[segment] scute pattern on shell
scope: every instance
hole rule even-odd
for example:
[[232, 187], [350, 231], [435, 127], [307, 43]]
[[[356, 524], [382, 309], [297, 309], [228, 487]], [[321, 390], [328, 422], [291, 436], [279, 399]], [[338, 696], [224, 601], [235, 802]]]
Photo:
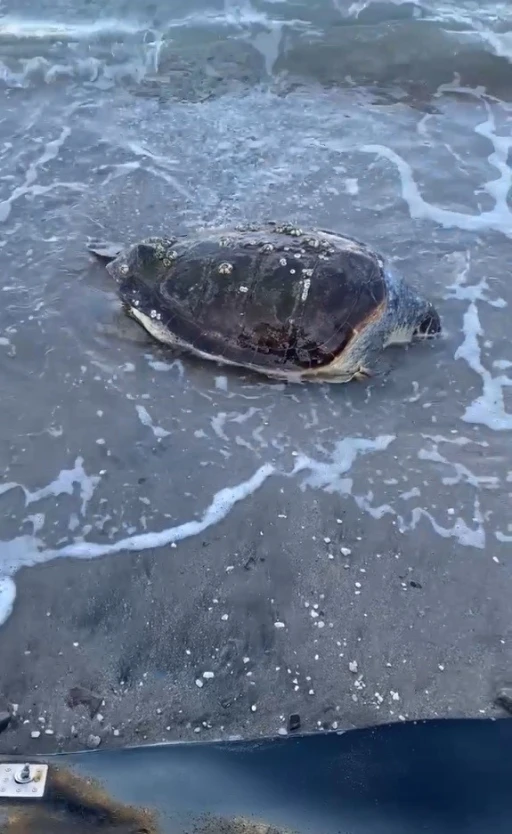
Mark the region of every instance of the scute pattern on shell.
[[361, 242], [329, 232], [305, 232], [294, 224], [267, 223], [258, 226], [253, 224], [233, 229], [208, 229], [177, 239], [150, 239], [156, 258], [152, 282], [148, 263], [138, 272], [134, 270], [121, 288], [128, 301], [135, 291], [148, 315], [156, 310], [164, 327], [179, 340], [208, 355], [219, 356], [237, 364], [251, 364], [282, 370], [305, 370], [327, 366], [343, 352], [356, 332], [369, 320], [379, 316], [385, 307], [386, 285], [379, 257]]

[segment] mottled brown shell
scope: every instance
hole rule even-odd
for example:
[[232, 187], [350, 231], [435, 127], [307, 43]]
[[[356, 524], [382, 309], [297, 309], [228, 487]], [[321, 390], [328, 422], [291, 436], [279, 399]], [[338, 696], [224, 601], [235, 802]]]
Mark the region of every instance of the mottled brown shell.
[[[376, 254], [357, 241], [328, 232], [305, 232], [293, 225], [268, 224], [232, 229], [209, 230], [172, 241], [172, 257], [159, 255], [158, 276], [152, 289], [152, 302], [161, 324], [182, 341], [203, 352], [240, 364], [254, 364], [284, 371], [313, 369], [328, 365], [342, 353], [354, 335], [370, 319], [378, 317], [384, 308], [387, 296], [382, 261]], [[147, 288], [149, 263], [146, 259], [140, 277]]]

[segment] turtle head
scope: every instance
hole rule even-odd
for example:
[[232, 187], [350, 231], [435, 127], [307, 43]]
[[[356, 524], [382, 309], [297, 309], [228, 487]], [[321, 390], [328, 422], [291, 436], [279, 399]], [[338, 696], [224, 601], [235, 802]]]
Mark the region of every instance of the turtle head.
[[177, 255], [173, 248], [174, 241], [162, 238], [149, 238], [122, 251], [115, 259], [110, 261], [106, 267], [109, 273], [119, 285], [119, 294], [123, 302], [134, 315], [137, 311], [141, 314], [152, 318], [160, 317], [158, 312], [162, 307], [162, 284], [169, 275], [170, 270]]
[[442, 326], [439, 314], [433, 304], [418, 291], [400, 277], [391, 271], [387, 271], [386, 276], [389, 295], [388, 313], [386, 319], [386, 330], [385, 345], [404, 344], [414, 341], [432, 338], [439, 335], [442, 330]]
[[154, 287], [172, 264], [173, 256], [177, 254], [171, 251], [170, 242], [161, 238], [149, 238], [120, 252], [117, 257], [109, 262], [106, 268], [117, 283], [124, 285], [128, 283], [135, 286], [143, 284], [147, 287]]

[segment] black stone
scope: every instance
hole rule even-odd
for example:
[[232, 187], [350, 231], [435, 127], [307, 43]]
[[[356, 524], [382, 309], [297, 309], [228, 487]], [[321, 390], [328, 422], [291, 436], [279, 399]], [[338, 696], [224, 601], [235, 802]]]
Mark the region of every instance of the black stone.
[[301, 719], [299, 714], [292, 714], [289, 716], [288, 727], [289, 731], [292, 732], [296, 730], [300, 729], [301, 723]]
[[11, 719], [11, 714], [7, 711], [0, 711], [0, 732], [3, 732], [9, 726]]
[[70, 688], [67, 698], [67, 705], [71, 708], [75, 708], [80, 705], [84, 706], [88, 708], [91, 719], [96, 715], [100, 708], [102, 701], [101, 697], [89, 690], [80, 686]]
[[505, 687], [498, 691], [495, 699], [495, 703], [502, 708], [512, 715], [512, 687]]

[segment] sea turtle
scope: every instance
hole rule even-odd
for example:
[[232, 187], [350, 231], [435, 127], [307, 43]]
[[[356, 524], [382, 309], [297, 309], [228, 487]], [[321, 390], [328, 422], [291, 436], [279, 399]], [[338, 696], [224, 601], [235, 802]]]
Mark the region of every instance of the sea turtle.
[[202, 230], [179, 237], [148, 238], [129, 247], [91, 243], [88, 249], [107, 262], [107, 269], [119, 285], [119, 293], [126, 309], [156, 340], [217, 362], [249, 368], [271, 377], [299, 380], [342, 382], [374, 375], [382, 349], [391, 344], [404, 343], [440, 334], [442, 324], [433, 304], [385, 267], [382, 258], [363, 243], [349, 237], [323, 230], [305, 231], [290, 224], [266, 223], [241, 227]]

